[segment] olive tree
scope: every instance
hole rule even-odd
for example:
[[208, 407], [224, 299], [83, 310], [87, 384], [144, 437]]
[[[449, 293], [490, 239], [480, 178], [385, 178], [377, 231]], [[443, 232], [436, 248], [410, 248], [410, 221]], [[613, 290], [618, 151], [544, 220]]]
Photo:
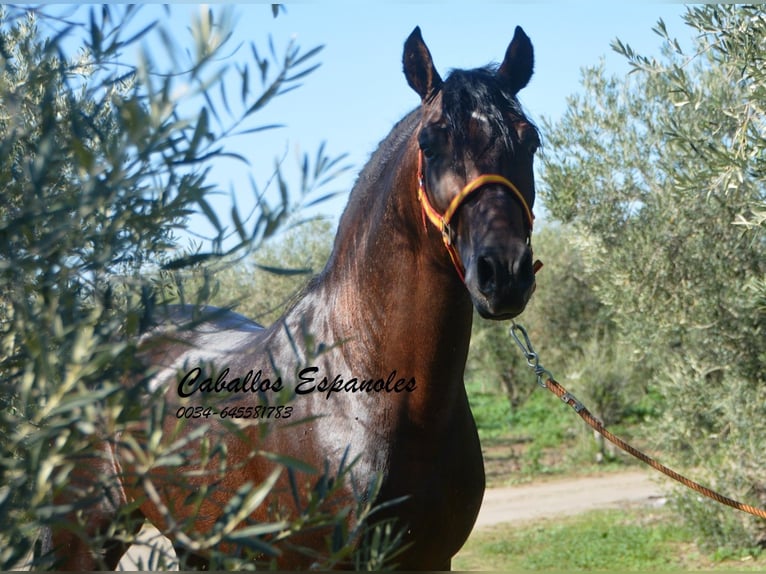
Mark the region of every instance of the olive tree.
[[[274, 182], [275, 192], [254, 188], [257, 209], [248, 217], [233, 207], [227, 224], [209, 202], [216, 185], [209, 178], [211, 162], [224, 158], [247, 161], [226, 147], [231, 136], [257, 133], [275, 122], [263, 122], [263, 111], [272, 99], [295, 87], [316, 67], [319, 47], [304, 51], [290, 41], [281, 52], [270, 38], [266, 49], [253, 43], [236, 52], [230, 44], [234, 16], [230, 9], [203, 10], [192, 23], [186, 44], [162, 28], [158, 18], [139, 19], [146, 7], [106, 5], [84, 8], [0, 8], [0, 352], [0, 570], [12, 569], [29, 555], [41, 529], [73, 514], [87, 517], [88, 505], [76, 500], [72, 509], [56, 497], [66, 485], [76, 457], [88, 452], [96, 435], [104, 429], [119, 431], [147, 465], [178, 465], [178, 454], [159, 447], [160, 413], [142, 413], [119, 381], [147, 376], [135, 358], [138, 336], [148, 327], [153, 308], [184, 293], [186, 303], [203, 302], [210, 285], [184, 291], [180, 272], [209, 267], [256, 248], [283, 227], [310, 192], [332, 176], [338, 162], [319, 151], [315, 165], [302, 161], [304, 190], [290, 194], [278, 160], [274, 172], [254, 175], [253, 181]], [[328, 566], [348, 556], [355, 533], [344, 531], [337, 517], [319, 511], [322, 497], [331, 496], [337, 477], [295, 521], [261, 526], [257, 532], [232, 533], [243, 512], [265, 498], [270, 484], [250, 485], [233, 495], [223, 522], [208, 535], [191, 541], [198, 548], [214, 549], [216, 541], [231, 539], [270, 559], [271, 545], [262, 537], [284, 538], [305, 527], [327, 524], [338, 526], [324, 563]], [[215, 233], [208, 243], [184, 250], [180, 238], [194, 212], [206, 217]], [[148, 418], [148, 443], [130, 441], [130, 424]], [[217, 567], [242, 567], [250, 565], [213, 555]], [[130, 538], [117, 523], [102, 535]], [[382, 547], [393, 539], [382, 529], [372, 536]], [[43, 555], [30, 564], [34, 569], [51, 565]], [[356, 511], [362, 517], [371, 510], [361, 502]], [[266, 8], [260, 26], [266, 31], [269, 17]], [[234, 235], [233, 245], [224, 249], [224, 238]], [[152, 36], [156, 41], [151, 51], [143, 43]], [[370, 552], [371, 560], [382, 560], [384, 553]], [[81, 530], [81, 518], [66, 527]], [[288, 469], [300, 461], [283, 461]]]
[[[766, 13], [761, 6], [708, 5], [688, 9], [683, 19], [692, 36], [692, 49], [685, 51], [660, 20], [655, 29], [663, 45], [658, 58], [646, 58], [618, 40], [612, 46], [629, 60], [633, 71], [626, 77], [608, 77], [601, 65], [583, 70], [582, 92], [569, 98], [569, 110], [559, 122], [547, 125], [548, 153], [545, 157], [542, 195], [553, 216], [578, 228], [595, 291], [617, 327], [614, 344], [628, 345], [646, 370], [650, 390], [661, 398], [660, 413], [652, 422], [655, 439], [667, 458], [691, 470], [703, 481], [757, 505], [766, 505], [766, 469], [762, 455], [766, 433], [766, 371], [763, 367], [766, 356], [764, 281], [766, 266], [764, 223], [766, 139], [765, 89]], [[744, 515], [695, 500], [695, 494], [677, 494], [680, 511], [712, 546], [746, 548], [765, 542], [762, 525]]]

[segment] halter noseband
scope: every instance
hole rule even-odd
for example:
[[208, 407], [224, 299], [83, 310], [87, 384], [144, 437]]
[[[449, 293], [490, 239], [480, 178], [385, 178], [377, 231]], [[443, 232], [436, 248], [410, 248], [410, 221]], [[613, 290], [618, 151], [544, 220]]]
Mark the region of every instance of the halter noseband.
[[[464, 275], [464, 268], [452, 239], [452, 231], [448, 224], [462, 203], [470, 194], [489, 184], [499, 184], [508, 189], [519, 202], [523, 209], [528, 228], [527, 240], [530, 240], [533, 226], [534, 216], [525, 198], [514, 184], [504, 177], [496, 174], [483, 174], [471, 181], [453, 198], [444, 214], [440, 214], [431, 204], [426, 192], [425, 182], [423, 153], [421, 149], [418, 156], [418, 189], [417, 196], [422, 208], [424, 228], [426, 217], [440, 231], [444, 244], [461, 281], [465, 282]], [[533, 265], [533, 269], [536, 274], [543, 265], [538, 259]]]

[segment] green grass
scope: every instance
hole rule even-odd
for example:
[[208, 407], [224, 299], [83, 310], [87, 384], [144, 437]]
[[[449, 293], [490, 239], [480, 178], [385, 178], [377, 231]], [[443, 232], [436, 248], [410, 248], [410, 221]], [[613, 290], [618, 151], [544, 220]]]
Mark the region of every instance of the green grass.
[[633, 463], [624, 456], [613, 460], [608, 458], [602, 463], [596, 464], [597, 446], [589, 429], [571, 410], [553, 395], [539, 388], [517, 409], [512, 411], [508, 400], [501, 392], [483, 390], [479, 384], [469, 382], [467, 386], [469, 400], [482, 443], [489, 486], [494, 487], [532, 480], [545, 476], [574, 474], [579, 475], [624, 468], [626, 464]]
[[567, 427], [571, 425], [572, 420], [565, 411], [566, 407], [552, 395], [541, 389], [536, 389], [515, 413], [511, 411], [510, 402], [500, 391], [484, 391], [478, 383], [470, 382], [466, 385], [470, 405], [482, 439], [487, 439], [510, 436], [514, 437], [533, 436], [544, 442], [544, 446], [554, 446], [561, 443]]
[[521, 525], [505, 524], [476, 531], [453, 561], [453, 570], [482, 570], [564, 572], [585, 571], [620, 572], [633, 571], [764, 571], [766, 564], [763, 558], [747, 557], [738, 560], [716, 561], [698, 550], [692, 533], [678, 524], [670, 509], [633, 508], [629, 509], [595, 511], [574, 517], [541, 520]]

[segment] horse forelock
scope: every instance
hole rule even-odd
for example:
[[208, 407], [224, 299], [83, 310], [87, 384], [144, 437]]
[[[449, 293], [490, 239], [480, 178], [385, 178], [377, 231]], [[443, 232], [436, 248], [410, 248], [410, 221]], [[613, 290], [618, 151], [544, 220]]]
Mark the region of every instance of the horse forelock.
[[469, 128], [472, 120], [480, 119], [486, 123], [489, 134], [488, 142], [492, 145], [502, 145], [507, 153], [513, 154], [516, 146], [516, 137], [513, 125], [518, 122], [524, 122], [537, 132], [536, 126], [528, 119], [517, 98], [508, 89], [497, 75], [494, 67], [489, 66], [470, 70], [453, 70], [446, 79], [441, 89], [442, 102], [441, 119], [446, 125], [452, 138], [454, 154], [454, 167], [459, 168], [463, 162], [463, 157], [467, 154], [475, 156], [481, 155], [486, 149], [471, 149], [474, 145]]

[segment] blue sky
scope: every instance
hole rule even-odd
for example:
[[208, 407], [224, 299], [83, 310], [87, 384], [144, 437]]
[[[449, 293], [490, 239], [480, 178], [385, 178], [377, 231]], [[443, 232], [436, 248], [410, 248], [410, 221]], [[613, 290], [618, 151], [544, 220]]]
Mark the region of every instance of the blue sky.
[[[651, 30], [659, 18], [664, 19], [671, 34], [684, 38], [689, 34], [681, 19], [686, 7], [673, 3], [592, 3], [555, 1], [532, 4], [501, 3], [453, 4], [288, 4], [286, 13], [273, 20], [267, 5], [237, 6], [237, 37], [265, 47], [267, 34], [272, 34], [278, 47], [293, 36], [302, 48], [326, 45], [319, 57], [323, 66], [306, 78], [303, 87], [280, 98], [264, 110], [263, 123], [282, 122], [288, 127], [267, 134], [253, 135], [239, 150], [251, 158], [258, 182], [264, 181], [276, 156], [288, 151], [288, 167], [296, 150], [314, 151], [323, 140], [331, 154], [348, 153], [353, 169], [331, 187], [349, 191], [359, 169], [396, 121], [419, 103], [419, 98], [406, 83], [400, 68], [403, 42], [415, 26], [419, 25], [439, 71], [444, 77], [450, 68], [474, 67], [501, 60], [517, 24], [522, 26], [533, 42], [536, 58], [535, 73], [528, 87], [518, 95], [532, 120], [559, 118], [566, 110], [566, 97], [579, 90], [580, 69], [597, 64], [602, 57], [609, 71], [623, 75], [629, 69], [624, 59], [610, 49], [610, 42], [617, 37], [644, 54], [656, 54], [661, 41]], [[348, 199], [346, 194], [320, 207], [318, 211], [336, 219]], [[244, 187], [238, 201], [245, 203], [250, 194], [247, 180], [239, 179]], [[233, 178], [232, 167], [216, 172], [214, 177]]]
[[[418, 96], [408, 87], [401, 70], [402, 45], [415, 25], [419, 25], [442, 77], [452, 68], [476, 67], [501, 60], [516, 25], [522, 26], [533, 42], [536, 58], [535, 73], [528, 87], [518, 95], [532, 120], [557, 119], [565, 112], [567, 97], [579, 90], [580, 69], [597, 64], [603, 58], [608, 72], [624, 75], [629, 69], [625, 60], [610, 49], [610, 42], [617, 37], [644, 55], [658, 54], [660, 39], [650, 30], [661, 17], [671, 34], [688, 43], [689, 31], [680, 20], [686, 6], [677, 3], [571, 2], [555, 0], [538, 3], [418, 3], [414, 4], [346, 3], [315, 3], [287, 4], [287, 11], [274, 20], [267, 4], [236, 5], [233, 45], [243, 44], [232, 60], [246, 60], [251, 40], [265, 53], [271, 34], [279, 54], [292, 37], [305, 50], [321, 44], [325, 46], [318, 59], [323, 65], [304, 80], [302, 87], [273, 101], [257, 118], [257, 124], [286, 123], [286, 128], [252, 135], [234, 142], [233, 150], [249, 158], [249, 167], [226, 161], [215, 166], [211, 177], [224, 190], [234, 189], [241, 211], [247, 212], [251, 203], [250, 174], [261, 186], [270, 178], [275, 157], [287, 154], [285, 169], [295, 177], [299, 151], [313, 153], [324, 140], [331, 156], [346, 153], [353, 169], [327, 189], [347, 192], [314, 210], [337, 221], [357, 173], [394, 123], [420, 102]], [[174, 4], [169, 19], [159, 6], [149, 6], [144, 19], [156, 14], [182, 44], [189, 43], [188, 27], [194, 13], [206, 8], [193, 4]], [[228, 220], [230, 199], [225, 193], [213, 203], [225, 224]], [[211, 4], [214, 12], [223, 6]]]

